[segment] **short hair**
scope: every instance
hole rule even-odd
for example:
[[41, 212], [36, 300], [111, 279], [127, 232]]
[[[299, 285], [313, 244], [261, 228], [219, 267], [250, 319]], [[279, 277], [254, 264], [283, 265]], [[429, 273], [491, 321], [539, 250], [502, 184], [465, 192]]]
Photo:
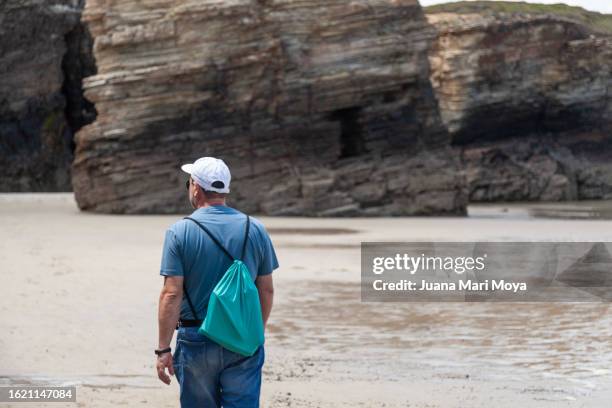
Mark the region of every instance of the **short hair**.
[[221, 193], [209, 190], [205, 190], [203, 187], [202, 190], [207, 197], [212, 198], [225, 198], [227, 195], [227, 193]]

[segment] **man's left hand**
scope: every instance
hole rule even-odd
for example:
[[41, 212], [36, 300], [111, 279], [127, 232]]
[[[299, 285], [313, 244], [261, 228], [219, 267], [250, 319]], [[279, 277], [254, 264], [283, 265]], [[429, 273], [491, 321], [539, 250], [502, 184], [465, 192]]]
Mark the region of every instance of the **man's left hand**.
[[[174, 377], [173, 357], [171, 353], [167, 352], [157, 357], [157, 361], [156, 366], [159, 379], [166, 384], [169, 385], [171, 381], [170, 377], [167, 375], [169, 374]], [[164, 371], [167, 367], [168, 371], [168, 374]]]

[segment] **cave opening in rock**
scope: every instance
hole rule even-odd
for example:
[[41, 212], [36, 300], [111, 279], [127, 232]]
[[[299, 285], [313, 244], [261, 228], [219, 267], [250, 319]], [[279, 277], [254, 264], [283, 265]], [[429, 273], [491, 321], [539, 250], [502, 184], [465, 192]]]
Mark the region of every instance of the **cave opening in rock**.
[[95, 121], [97, 114], [94, 104], [85, 98], [82, 85], [83, 78], [97, 74], [97, 69], [95, 59], [93, 55], [93, 39], [86, 25], [79, 23], [65, 35], [66, 52], [62, 60], [62, 70], [64, 75], [64, 79], [62, 87], [62, 93], [65, 99], [65, 115], [66, 121], [70, 129], [68, 133], [71, 137], [70, 144], [71, 151], [74, 151], [75, 146], [74, 139], [74, 134], [83, 127]]
[[360, 123], [359, 118], [361, 111], [361, 107], [352, 107], [348, 108], [342, 109], [333, 112], [331, 115], [332, 120], [340, 121], [340, 154], [339, 158], [347, 158], [362, 155], [365, 151], [365, 145], [363, 137], [363, 129]]

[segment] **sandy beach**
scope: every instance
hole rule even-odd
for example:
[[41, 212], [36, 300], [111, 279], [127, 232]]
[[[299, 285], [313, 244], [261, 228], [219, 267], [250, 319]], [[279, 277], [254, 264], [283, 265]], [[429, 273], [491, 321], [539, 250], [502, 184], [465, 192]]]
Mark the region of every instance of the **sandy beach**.
[[[470, 218], [313, 218], [258, 217], [270, 231], [281, 266], [275, 273], [275, 303], [267, 334], [262, 407], [606, 407], [612, 399], [612, 311], [608, 304], [517, 303], [362, 303], [360, 296], [360, 242], [365, 241], [612, 241], [612, 221], [583, 219], [569, 220], [516, 217], [490, 217], [490, 212], [477, 210]], [[75, 384], [78, 407], [141, 406], [178, 407], [178, 388], [175, 378], [168, 387], [156, 378], [153, 351], [157, 343], [157, 303], [162, 281], [159, 270], [164, 230], [183, 215], [157, 216], [116, 216], [79, 212], [72, 194], [0, 194], [0, 272], [3, 284], [0, 308], [0, 384]]]

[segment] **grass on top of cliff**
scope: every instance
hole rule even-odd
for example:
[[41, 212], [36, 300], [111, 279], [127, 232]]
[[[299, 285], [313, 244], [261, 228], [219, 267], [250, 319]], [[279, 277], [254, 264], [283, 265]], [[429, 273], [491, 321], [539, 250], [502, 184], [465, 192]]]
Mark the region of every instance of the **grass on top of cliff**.
[[556, 15], [574, 20], [591, 28], [592, 30], [612, 35], [612, 14], [605, 14], [589, 11], [579, 7], [562, 4], [535, 4], [520, 2], [496, 1], [459, 1], [461, 2], [446, 3], [429, 6], [424, 8], [426, 13], [439, 13], [443, 12], [458, 13], [489, 13], [493, 14], [502, 12], [507, 13], [551, 14]]

